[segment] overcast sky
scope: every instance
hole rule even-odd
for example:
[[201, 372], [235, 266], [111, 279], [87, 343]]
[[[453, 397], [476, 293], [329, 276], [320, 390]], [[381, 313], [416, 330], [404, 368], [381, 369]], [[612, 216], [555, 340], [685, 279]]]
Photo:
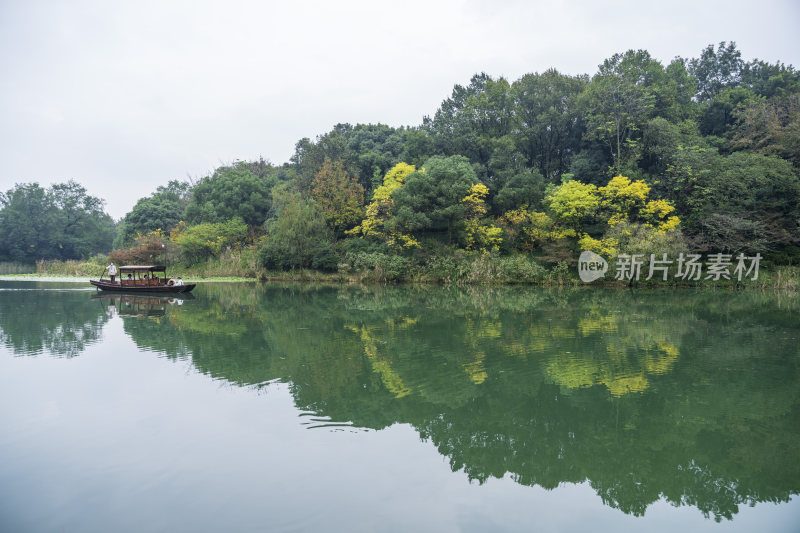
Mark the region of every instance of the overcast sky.
[[666, 64], [675, 56], [695, 57], [707, 44], [735, 40], [746, 61], [755, 57], [800, 66], [800, 4], [796, 0], [747, 2], [737, 1], [601, 2], [447, 0], [282, 2], [230, 1], [72, 1], [0, 0], [0, 192], [18, 183], [35, 181], [45, 186], [73, 178], [107, 203], [107, 211], [118, 220], [140, 199], [171, 179], [201, 178], [222, 163], [263, 157], [279, 164], [288, 160], [298, 139], [323, 134], [338, 122], [419, 125], [424, 115], [432, 115], [456, 83], [465, 84], [473, 74], [482, 71], [514, 81], [523, 74], [553, 67], [567, 74], [594, 73], [599, 63], [614, 53], [641, 47]]

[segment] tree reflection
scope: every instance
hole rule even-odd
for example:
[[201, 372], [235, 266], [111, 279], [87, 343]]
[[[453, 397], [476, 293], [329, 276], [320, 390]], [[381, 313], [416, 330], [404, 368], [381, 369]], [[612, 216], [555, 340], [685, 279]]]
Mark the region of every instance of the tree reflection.
[[800, 441], [800, 367], [796, 352], [798, 300], [761, 293], [579, 291], [563, 292], [512, 289], [378, 288], [374, 289], [215, 285], [206, 287], [202, 297], [172, 313], [167, 321], [126, 321], [126, 329], [139, 344], [174, 355], [188, 352], [199, 371], [246, 387], [278, 379], [289, 383], [298, 408], [359, 427], [380, 429], [399, 422], [411, 425], [449, 459], [451, 468], [479, 482], [509, 475], [519, 483], [552, 489], [562, 483], [588, 481], [607, 505], [638, 516], [661, 497], [676, 505], [691, 505], [715, 519], [732, 518], [742, 504], [785, 501], [799, 490], [800, 466], [796, 442]]
[[54, 356], [71, 358], [81, 354], [88, 346], [100, 340], [103, 326], [109, 318], [102, 306], [88, 298], [88, 291], [76, 290], [74, 284], [60, 285], [51, 283], [43, 284], [27, 282], [4, 282], [0, 308], [0, 343], [14, 354], [27, 356], [47, 353]]
[[[750, 292], [573, 290], [406, 287], [371, 288], [244, 284], [207, 284], [198, 288], [196, 299], [127, 313], [116, 303], [126, 331], [138, 346], [174, 358], [188, 358], [200, 372], [239, 386], [257, 386], [277, 380], [288, 383], [298, 408], [336, 422], [378, 430], [400, 422], [414, 427], [422, 439], [433, 443], [454, 469], [481, 483], [492, 477], [510, 477], [520, 484], [552, 489], [565, 482], [589, 482], [605, 504], [634, 515], [643, 515], [650, 504], [662, 498], [675, 505], [690, 505], [716, 520], [733, 518], [742, 504], [787, 501], [800, 486], [800, 363], [796, 349], [800, 303], [798, 295]], [[53, 309], [40, 325], [4, 310], [0, 315], [3, 343], [28, 353], [62, 330], [98, 332], [107, 317], [95, 301], [43, 294], [12, 298], [15, 305]]]

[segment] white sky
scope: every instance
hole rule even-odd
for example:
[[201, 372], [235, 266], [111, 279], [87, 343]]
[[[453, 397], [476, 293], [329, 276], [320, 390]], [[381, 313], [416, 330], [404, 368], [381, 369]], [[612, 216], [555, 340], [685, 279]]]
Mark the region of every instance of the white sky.
[[800, 66], [800, 3], [795, 0], [746, 2], [736, 0], [648, 2], [642, 1], [585, 2], [456, 0], [260, 2], [252, 1], [74, 1], [0, 0], [0, 192], [18, 183], [36, 181], [45, 186], [73, 178], [107, 203], [107, 212], [119, 220], [137, 201], [171, 179], [201, 178], [222, 163], [263, 157], [277, 164], [288, 160], [298, 139], [323, 134], [338, 122], [419, 125], [424, 115], [432, 115], [457, 83], [464, 84], [479, 71], [514, 80], [526, 73], [554, 67], [567, 74], [594, 73], [598, 64], [614, 53], [643, 47], [665, 64], [675, 56], [695, 57], [707, 44], [734, 40], [746, 60], [757, 58]]

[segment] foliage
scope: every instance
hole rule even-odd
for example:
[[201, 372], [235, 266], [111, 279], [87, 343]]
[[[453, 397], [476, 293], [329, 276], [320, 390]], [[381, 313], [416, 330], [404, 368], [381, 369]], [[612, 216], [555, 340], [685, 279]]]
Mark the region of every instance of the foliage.
[[545, 190], [544, 179], [538, 170], [533, 169], [513, 176], [507, 180], [500, 190], [495, 194], [493, 201], [493, 205], [496, 211], [501, 213], [515, 209], [523, 206], [536, 207], [541, 205]]
[[753, 228], [753, 245], [749, 251], [764, 249], [756, 242], [765, 238], [774, 247], [797, 242], [798, 220], [800, 216], [800, 178], [789, 162], [775, 157], [739, 152], [726, 156], [719, 154], [717, 150], [698, 147], [679, 149], [676, 159], [676, 165], [670, 167], [657, 189], [683, 214], [682, 221], [688, 234], [699, 237], [698, 242], [703, 250], [723, 251], [730, 248], [731, 243], [706, 235], [704, 228], [708, 220], [724, 216], [732, 217]]
[[220, 223], [238, 217], [247, 224], [253, 226], [261, 225], [266, 219], [271, 208], [271, 191], [278, 181], [273, 171], [265, 171], [263, 176], [255, 175], [248, 163], [238, 162], [231, 166], [220, 167], [210, 176], [204, 178], [193, 187], [191, 199], [186, 208], [186, 220], [189, 224], [212, 223]]
[[594, 215], [600, 206], [601, 200], [594, 185], [582, 183], [576, 180], [571, 180], [551, 190], [545, 198], [545, 204], [556, 222], [570, 228], [577, 230], [581, 228], [583, 222]]
[[465, 234], [466, 250], [477, 250], [483, 253], [490, 251], [498, 251], [502, 240], [502, 230], [493, 224], [480, 221], [488, 213], [485, 204], [485, 198], [488, 194], [488, 189], [485, 185], [478, 183], [469, 188], [469, 194], [462, 199], [465, 211]]
[[598, 239], [592, 237], [587, 234], [585, 234], [578, 240], [578, 245], [581, 250], [586, 250], [594, 252], [605, 257], [612, 257], [616, 256], [619, 250], [619, 242], [617, 239], [610, 237], [606, 237]]
[[[626, 254], [630, 255], [639, 254], [648, 259], [652, 253], [657, 259], [661, 259], [665, 253], [668, 259], [675, 260], [679, 255], [688, 251], [687, 244], [680, 231], [661, 232], [647, 224], [631, 222], [623, 222], [608, 230], [602, 244], [613, 249], [615, 253], [607, 255], [600, 251], [594, 250], [608, 257], [619, 254]], [[673, 270], [670, 275], [667, 279], [672, 279]], [[643, 277], [647, 274], [643, 269]]]
[[238, 217], [227, 221], [218, 223], [204, 223], [193, 225], [180, 224], [174, 228], [170, 235], [170, 240], [180, 248], [182, 257], [191, 263], [214, 256], [218, 256], [225, 248], [241, 248], [247, 237], [247, 225]]
[[736, 121], [730, 132], [731, 144], [734, 149], [742, 149], [767, 155], [776, 155], [793, 163], [796, 167], [800, 168], [800, 92], [787, 96], [768, 100], [763, 98], [749, 101], [747, 105], [739, 106], [733, 114]]
[[598, 189], [601, 196], [601, 204], [604, 210], [611, 215], [607, 223], [611, 228], [624, 221], [641, 222], [647, 224], [661, 232], [674, 231], [680, 223], [680, 219], [676, 216], [670, 216], [675, 209], [668, 201], [661, 199], [648, 201], [651, 188], [641, 180], [633, 181], [626, 177], [619, 175], [613, 178], [607, 185]]
[[360, 235], [381, 239], [393, 246], [397, 245], [404, 248], [418, 247], [419, 243], [413, 237], [397, 232], [392, 232], [386, 224], [392, 214], [394, 205], [392, 193], [404, 185], [406, 177], [415, 171], [415, 166], [400, 162], [387, 172], [383, 179], [383, 183], [374, 190], [372, 201], [366, 206], [366, 215], [359, 225], [346, 232], [346, 234], [355, 236]]
[[607, 147], [614, 161], [616, 170], [620, 171], [623, 160], [629, 156], [643, 124], [654, 114], [656, 99], [653, 86], [663, 77], [663, 67], [646, 52], [630, 50], [624, 54], [616, 54], [602, 63], [582, 97], [587, 116], [586, 140], [598, 140]]
[[565, 230], [556, 228], [554, 221], [544, 212], [532, 212], [528, 210], [526, 205], [518, 209], [507, 212], [497, 220], [504, 232], [505, 239], [512, 250], [531, 251], [547, 242], [575, 235], [574, 230]]
[[[471, 279], [480, 275], [502, 280], [500, 263], [522, 252], [562, 270], [574, 262], [581, 248], [604, 252], [680, 239], [695, 252], [760, 252], [771, 261], [794, 264], [800, 245], [800, 130], [800, 74], [791, 65], [744, 59], [734, 42], [704, 47], [697, 57], [660, 62], [644, 50], [629, 50], [607, 57], [592, 75], [567, 76], [554, 69], [526, 74], [515, 80], [480, 73], [455, 86], [433, 114], [414, 127], [340, 123], [315, 138], [300, 138], [289, 162], [277, 167], [265, 160], [233, 162], [192, 185], [173, 181], [138, 202], [120, 223], [114, 248], [131, 247], [137, 236], [180, 226], [187, 261], [208, 260], [226, 270], [239, 247], [224, 251], [217, 225], [239, 217], [247, 227], [242, 243], [258, 243], [260, 264], [283, 269], [322, 267], [346, 276], [357, 254], [398, 255], [397, 264], [381, 257], [378, 269], [364, 266], [353, 274], [368, 279], [407, 279]], [[22, 184], [0, 196], [0, 260], [79, 257], [106, 250], [115, 228], [100, 204], [74, 183], [46, 189]], [[153, 254], [136, 244], [128, 256]], [[568, 279], [558, 269], [549, 282]], [[439, 269], [447, 275], [425, 275], [427, 268]], [[318, 226], [319, 216], [328, 224], [324, 232]]]
[[458, 223], [464, 219], [465, 207], [461, 201], [468, 193], [470, 187], [478, 182], [477, 177], [468, 160], [462, 156], [447, 157], [435, 156], [426, 161], [423, 169], [409, 174], [405, 180], [405, 185], [391, 193], [394, 204], [394, 213], [388, 223], [391, 230], [406, 234], [415, 234], [428, 231], [446, 231], [450, 243], [453, 239], [453, 233]]
[[109, 260], [119, 265], [154, 264], [162, 264], [166, 263], [166, 258], [168, 242], [168, 236], [163, 233], [159, 228], [146, 234], [138, 234], [131, 247], [115, 250], [109, 253]]
[[173, 180], [166, 186], [159, 186], [153, 195], [139, 199], [130, 212], [121, 220], [119, 234], [115, 244], [116, 248], [129, 245], [139, 234], [146, 234], [157, 229], [167, 233], [173, 228], [184, 218], [184, 214], [189, 198], [190, 184]]
[[362, 207], [364, 195], [364, 189], [355, 178], [349, 177], [342, 162], [326, 159], [322, 167], [316, 175], [312, 183], [311, 195], [324, 214], [329, 225], [335, 233], [352, 226], [360, 220], [363, 211]]
[[0, 259], [31, 263], [39, 259], [70, 259], [85, 258], [96, 253], [109, 251], [115, 234], [114, 222], [103, 210], [103, 201], [88, 194], [85, 188], [73, 181], [53, 185], [46, 190], [36, 183], [20, 184], [0, 195]]
[[561, 74], [556, 69], [549, 69], [543, 73], [526, 74], [512, 84], [512, 93], [520, 130], [515, 139], [519, 150], [526, 159], [526, 166], [535, 168], [538, 173], [552, 182], [569, 168], [570, 155], [579, 148], [583, 127], [578, 101], [579, 96], [585, 88], [587, 81], [585, 77], [573, 77]]
[[728, 43], [724, 41], [719, 43], [715, 51], [713, 45], [708, 45], [701, 53], [700, 58], [692, 59], [689, 63], [690, 71], [697, 81], [698, 98], [702, 101], [708, 100], [723, 90], [724, 88], [737, 85], [741, 80], [741, 71], [744, 64], [741, 58], [741, 52], [737, 50], [735, 42]]
[[335, 270], [338, 262], [333, 252], [331, 244], [332, 236], [326, 224], [325, 217], [318, 205], [312, 199], [305, 199], [297, 195], [287, 195], [282, 200], [283, 204], [277, 217], [267, 222], [267, 235], [259, 252], [259, 259], [264, 268], [287, 270], [297, 268], [316, 268], [322, 270]]

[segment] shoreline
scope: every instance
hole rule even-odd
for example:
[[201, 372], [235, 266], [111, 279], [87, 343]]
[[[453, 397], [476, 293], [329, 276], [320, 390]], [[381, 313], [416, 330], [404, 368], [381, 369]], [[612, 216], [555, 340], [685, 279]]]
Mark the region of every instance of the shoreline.
[[[712, 283], [688, 284], [657, 283], [649, 282], [631, 284], [614, 280], [608, 280], [600, 282], [582, 283], [572, 279], [557, 281], [522, 283], [508, 283], [488, 282], [484, 283], [446, 282], [418, 280], [380, 282], [375, 280], [340, 276], [336, 274], [326, 274], [313, 271], [301, 271], [286, 276], [236, 277], [217, 276], [209, 277], [187, 277], [187, 281], [198, 283], [223, 283], [227, 282], [238, 283], [318, 283], [334, 285], [393, 285], [424, 286], [429, 285], [475, 287], [516, 287], [567, 288], [630, 289], [673, 289], [682, 290], [691, 289], [736, 291], [751, 290], [761, 290], [797, 292], [797, 287], [768, 286], [761, 284]], [[0, 281], [60, 282], [89, 284], [89, 280], [95, 278], [84, 276], [28, 273], [30, 274], [8, 274], [0, 275]]]

